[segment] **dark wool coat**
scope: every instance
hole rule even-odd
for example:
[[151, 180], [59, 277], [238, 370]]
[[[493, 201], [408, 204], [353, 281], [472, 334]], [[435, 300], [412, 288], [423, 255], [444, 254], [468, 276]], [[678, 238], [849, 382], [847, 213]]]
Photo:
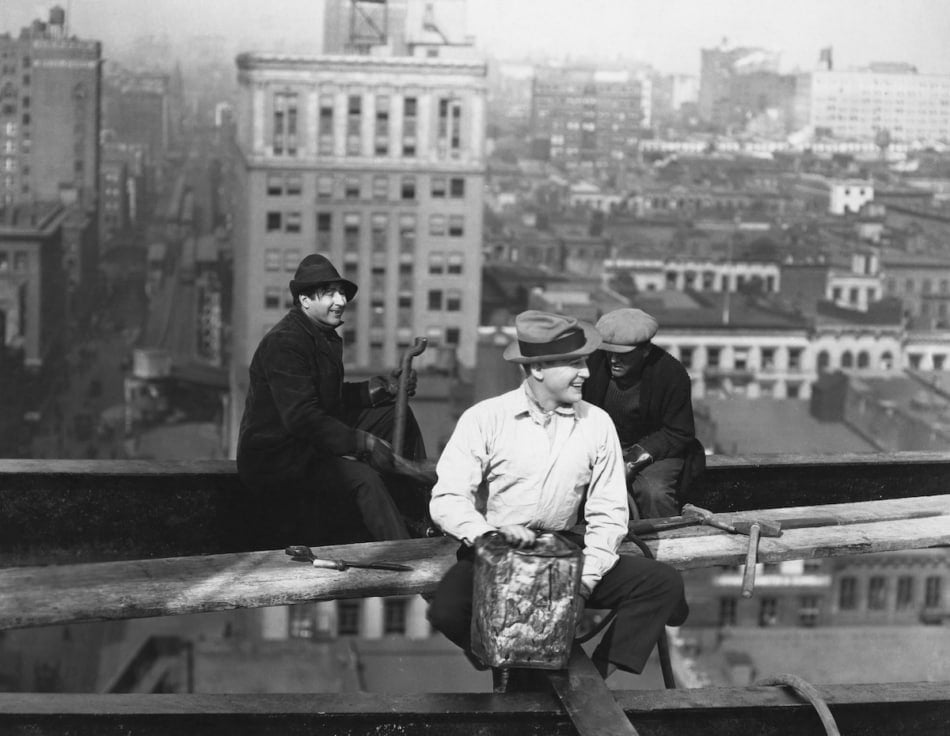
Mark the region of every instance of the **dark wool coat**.
[[296, 306], [265, 335], [252, 358], [248, 391], [238, 439], [237, 463], [242, 479], [251, 486], [295, 484], [303, 480], [313, 483], [312, 473], [321, 456], [355, 454], [357, 450], [355, 429], [343, 419], [346, 410], [370, 405], [367, 382], [344, 383], [341, 338], [332, 330], [322, 330]]
[[[645, 362], [640, 385], [639, 410], [649, 432], [637, 442], [657, 461], [670, 457], [683, 457], [695, 436], [695, 429], [691, 398], [691, 381], [685, 367], [675, 358], [655, 344]], [[588, 360], [590, 375], [583, 388], [583, 399], [603, 409], [607, 388], [611, 378], [609, 366], [609, 353], [597, 349]]]

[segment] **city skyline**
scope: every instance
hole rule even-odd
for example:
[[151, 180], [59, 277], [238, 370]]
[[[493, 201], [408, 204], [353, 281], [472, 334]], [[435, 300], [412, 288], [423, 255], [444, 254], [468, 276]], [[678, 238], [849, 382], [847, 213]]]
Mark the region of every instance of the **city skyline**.
[[[785, 0], [672, 0], [592, 0], [582, 3], [571, 0], [518, 0], [471, 0], [468, 5], [468, 32], [483, 50], [502, 57], [549, 56], [554, 49], [561, 56], [643, 61], [666, 73], [699, 73], [700, 49], [716, 46], [726, 39], [730, 45], [761, 46], [781, 53], [783, 71], [814, 68], [821, 48], [832, 46], [838, 68], [864, 66], [874, 61], [899, 61], [914, 64], [922, 74], [950, 74], [950, 53], [944, 41], [950, 36], [950, 4], [939, 0], [837, 0], [833, 2], [806, 0], [790, 3]], [[166, 35], [173, 39], [191, 35], [220, 35], [239, 50], [278, 50], [283, 43], [295, 52], [306, 50], [312, 38], [314, 52], [318, 51], [322, 13], [313, 0], [281, 0], [263, 5], [250, 1], [209, 0], [199, 8], [183, 0], [162, 0], [136, 5], [134, 13], [128, 12], [129, 4], [120, 0], [72, 0], [60, 4], [67, 9], [71, 34], [104, 41], [107, 54], [141, 35]], [[35, 0], [4, 0], [0, 12], [0, 32], [15, 33], [36, 18], [45, 19], [55, 2], [42, 3]]]

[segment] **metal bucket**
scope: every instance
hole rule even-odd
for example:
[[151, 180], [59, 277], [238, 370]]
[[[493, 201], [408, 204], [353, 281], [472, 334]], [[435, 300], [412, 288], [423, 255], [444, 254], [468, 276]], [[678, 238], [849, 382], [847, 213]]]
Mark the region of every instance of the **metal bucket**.
[[472, 651], [486, 664], [497, 668], [527, 667], [545, 669], [566, 669], [574, 636], [575, 600], [579, 588], [584, 556], [580, 548], [560, 535], [545, 533], [538, 536], [534, 548], [522, 549], [511, 547], [499, 534], [493, 537], [477, 551], [475, 558], [473, 613], [471, 633]]

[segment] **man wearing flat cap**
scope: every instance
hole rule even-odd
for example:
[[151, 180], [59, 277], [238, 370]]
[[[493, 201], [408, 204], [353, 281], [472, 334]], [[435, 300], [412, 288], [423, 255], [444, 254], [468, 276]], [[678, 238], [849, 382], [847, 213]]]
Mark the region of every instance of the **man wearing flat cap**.
[[[431, 518], [448, 534], [461, 541], [456, 563], [442, 580], [428, 609], [432, 625], [465, 650], [470, 658], [475, 548], [496, 533], [516, 547], [532, 547], [539, 532], [569, 530], [581, 521], [587, 521], [583, 537], [575, 536], [584, 549], [580, 596], [592, 607], [617, 609], [616, 619], [594, 652], [593, 661], [604, 677], [615, 668], [640, 673], [665, 624], [680, 625], [688, 614], [680, 574], [670, 566], [639, 556], [618, 556], [618, 549], [627, 533], [628, 509], [621, 449], [613, 423], [604, 411], [582, 400], [582, 387], [589, 375], [586, 359], [602, 342], [594, 327], [562, 315], [530, 310], [516, 316], [516, 340], [505, 349], [504, 359], [520, 365], [524, 378], [519, 388], [476, 404], [463, 413], [437, 464], [438, 479], [430, 504]], [[577, 600], [577, 610], [582, 612], [585, 602]]]
[[[394, 428], [394, 399], [399, 371], [360, 382], [344, 382], [343, 341], [336, 331], [342, 323], [346, 306], [356, 296], [357, 285], [341, 276], [326, 256], [311, 253], [301, 261], [290, 284], [294, 307], [263, 337], [252, 358], [247, 396], [238, 439], [237, 462], [239, 473], [255, 500], [254, 514], [260, 514], [263, 529], [278, 528], [285, 536], [282, 544], [348, 542], [410, 538], [410, 531], [391, 494], [413, 494], [405, 479], [393, 477], [395, 456], [390, 443]], [[406, 456], [414, 460], [426, 456], [418, 426], [410, 413], [405, 432]], [[409, 378], [410, 394], [414, 391], [415, 375]]]
[[691, 396], [691, 381], [686, 369], [677, 359], [651, 342], [658, 329], [658, 322], [641, 309], [621, 308], [603, 315], [595, 325], [604, 342], [590, 360], [591, 379], [585, 384], [584, 398], [607, 412], [616, 426], [624, 454], [632, 497], [631, 512], [643, 518], [653, 518], [679, 515], [682, 503], [676, 492], [684, 470], [685, 457], [690, 456], [690, 474], [697, 465], [704, 465], [701, 447], [696, 439]]

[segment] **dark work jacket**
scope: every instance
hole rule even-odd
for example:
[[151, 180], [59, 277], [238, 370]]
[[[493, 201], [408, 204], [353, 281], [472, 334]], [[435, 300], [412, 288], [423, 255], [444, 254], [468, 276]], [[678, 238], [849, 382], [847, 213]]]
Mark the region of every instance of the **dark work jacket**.
[[356, 429], [343, 420], [345, 408], [370, 406], [367, 382], [345, 383], [340, 338], [336, 333], [319, 328], [296, 306], [265, 335], [255, 352], [249, 368], [249, 386], [238, 438], [237, 465], [242, 479], [251, 486], [286, 484], [307, 480], [320, 456], [356, 454]]
[[[678, 360], [655, 344], [645, 362], [640, 384], [639, 407], [642, 420], [648, 428], [648, 433], [636, 442], [657, 461], [670, 457], [685, 457], [688, 445], [695, 439], [695, 429], [691, 398], [691, 381], [685, 368]], [[590, 375], [583, 388], [583, 399], [604, 409], [605, 396], [611, 377], [609, 365], [609, 353], [597, 349], [588, 360]]]

